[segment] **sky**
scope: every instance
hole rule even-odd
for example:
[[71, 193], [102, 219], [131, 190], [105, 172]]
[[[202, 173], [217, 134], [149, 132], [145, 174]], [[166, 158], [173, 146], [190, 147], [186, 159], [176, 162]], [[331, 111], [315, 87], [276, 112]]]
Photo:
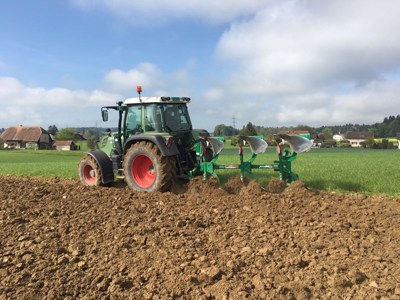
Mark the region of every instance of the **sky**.
[[269, 127], [306, 125], [314, 127], [353, 124], [374, 124], [391, 115], [396, 116], [400, 114], [400, 1], [396, 0], [196, 0], [63, 0], [0, 1], [0, 128], [22, 125], [47, 127], [54, 124], [59, 128], [74, 127], [116, 127], [116, 117], [105, 123], [101, 120], [100, 108], [137, 95], [135, 86], [142, 85], [142, 96], [184, 96], [193, 99], [189, 105], [193, 127], [212, 131], [218, 123], [240, 128], [250, 122], [255, 125]]

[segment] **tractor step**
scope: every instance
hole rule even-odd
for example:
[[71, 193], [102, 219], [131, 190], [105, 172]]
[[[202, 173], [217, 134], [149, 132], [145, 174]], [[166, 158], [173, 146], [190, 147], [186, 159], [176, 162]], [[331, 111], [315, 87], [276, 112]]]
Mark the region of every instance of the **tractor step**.
[[116, 173], [115, 171], [115, 177], [119, 179], [124, 179], [125, 177], [123, 173], [123, 169], [118, 169]]

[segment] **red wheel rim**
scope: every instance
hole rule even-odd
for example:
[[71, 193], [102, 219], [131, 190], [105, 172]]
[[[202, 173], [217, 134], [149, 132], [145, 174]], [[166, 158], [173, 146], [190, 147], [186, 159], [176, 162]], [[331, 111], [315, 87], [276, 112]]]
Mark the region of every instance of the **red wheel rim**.
[[132, 162], [131, 167], [131, 173], [132, 177], [138, 186], [142, 188], [148, 188], [152, 186], [155, 181], [156, 177], [156, 171], [155, 171], [153, 163], [149, 157], [145, 155], [137, 155]]
[[87, 164], [83, 167], [83, 178], [87, 185], [94, 185], [96, 181], [96, 174], [94, 169], [91, 165]]

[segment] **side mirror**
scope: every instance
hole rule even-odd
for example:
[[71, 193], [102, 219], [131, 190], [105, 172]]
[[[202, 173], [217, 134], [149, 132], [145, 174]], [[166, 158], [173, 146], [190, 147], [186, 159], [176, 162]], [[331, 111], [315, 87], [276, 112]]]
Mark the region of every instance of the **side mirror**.
[[105, 108], [103, 108], [101, 112], [102, 114], [102, 118], [104, 122], [108, 121], [108, 110]]

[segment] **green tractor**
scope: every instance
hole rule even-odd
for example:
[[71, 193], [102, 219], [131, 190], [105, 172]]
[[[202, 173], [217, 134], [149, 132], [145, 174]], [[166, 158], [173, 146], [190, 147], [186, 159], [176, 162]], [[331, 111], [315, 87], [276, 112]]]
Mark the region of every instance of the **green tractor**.
[[179, 97], [141, 97], [141, 87], [137, 87], [139, 97], [127, 99], [123, 102], [119, 102], [114, 106], [106, 106], [101, 109], [103, 121], [108, 121], [108, 110], [115, 110], [119, 114], [118, 121], [118, 132], [109, 131], [107, 135], [101, 138], [98, 146], [99, 150], [88, 151], [79, 163], [79, 176], [82, 183], [87, 186], [98, 186], [110, 184], [114, 181], [115, 177], [124, 178], [127, 183], [133, 190], [144, 191], [168, 191], [176, 178], [188, 178], [188, 173], [197, 166], [196, 144], [202, 143], [206, 149], [207, 156], [212, 157], [212, 149], [206, 145], [205, 139], [209, 136], [207, 130], [193, 130], [187, 106], [191, 98]]
[[[116, 178], [124, 178], [129, 187], [138, 191], [166, 191], [170, 190], [176, 179], [190, 179], [202, 173], [204, 181], [209, 177], [214, 177], [219, 181], [216, 170], [239, 169], [242, 182], [245, 174], [255, 177], [251, 169], [268, 169], [280, 172], [280, 179], [289, 184], [299, 178], [291, 169], [291, 163], [296, 157], [297, 153], [308, 151], [311, 146], [311, 140], [297, 135], [281, 134], [276, 135], [278, 159], [271, 164], [258, 165], [253, 163], [257, 155], [265, 152], [268, 145], [261, 136], [250, 136], [240, 137], [239, 153], [240, 159], [239, 164], [221, 165], [216, 162], [224, 146], [221, 138], [211, 137], [206, 130], [193, 130], [187, 106], [191, 98], [181, 97], [141, 97], [142, 87], [138, 86], [139, 97], [130, 98], [113, 106], [106, 106], [101, 109], [103, 121], [108, 121], [108, 110], [115, 110], [118, 114], [118, 128], [117, 132], [108, 131], [108, 134], [101, 138], [98, 146], [99, 150], [88, 151], [79, 163], [79, 176], [82, 183], [87, 186], [98, 186], [110, 184]], [[251, 150], [252, 154], [248, 161], [244, 160], [242, 145], [248, 145]]]

